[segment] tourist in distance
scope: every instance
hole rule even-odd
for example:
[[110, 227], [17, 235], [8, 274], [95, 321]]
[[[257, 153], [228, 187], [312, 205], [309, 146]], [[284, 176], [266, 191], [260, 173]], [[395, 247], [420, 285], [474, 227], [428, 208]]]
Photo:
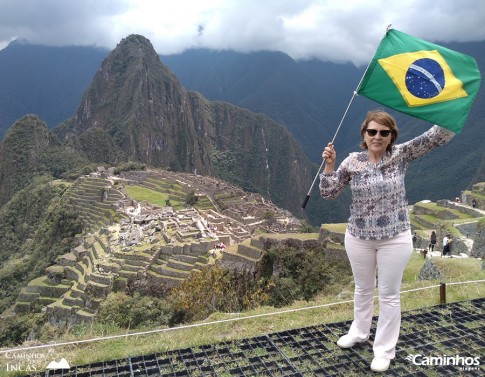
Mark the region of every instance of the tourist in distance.
[[437, 236], [435, 231], [434, 230], [431, 232], [429, 245], [428, 247], [429, 251], [433, 252], [434, 250], [434, 248], [437, 242]]
[[352, 203], [345, 236], [345, 247], [351, 266], [355, 283], [354, 298], [354, 319], [347, 334], [339, 338], [337, 345], [343, 348], [349, 348], [368, 339], [372, 321], [374, 301], [373, 297], [376, 284], [376, 269], [378, 273], [379, 314], [373, 347], [374, 357], [371, 364], [372, 371], [381, 372], [389, 368], [390, 362], [395, 356], [395, 348], [399, 336], [401, 319], [400, 296], [400, 286], [404, 270], [412, 253], [413, 245], [404, 180], [409, 163], [437, 147], [450, 141], [455, 136], [453, 132], [436, 125], [411, 141], [396, 145], [398, 134], [397, 124], [392, 116], [386, 112], [378, 110], [369, 112], [361, 126], [360, 133], [363, 139], [361, 145], [364, 151], [351, 153], [335, 171], [336, 152], [332, 142], [327, 145], [322, 154], [325, 164], [324, 170], [320, 177], [320, 193], [325, 198], [332, 199], [338, 196], [346, 186], [350, 185], [352, 196]]
[[451, 254], [451, 248], [452, 238], [450, 233], [448, 233], [443, 239], [443, 248], [441, 256], [445, 256], [448, 254], [452, 255]]

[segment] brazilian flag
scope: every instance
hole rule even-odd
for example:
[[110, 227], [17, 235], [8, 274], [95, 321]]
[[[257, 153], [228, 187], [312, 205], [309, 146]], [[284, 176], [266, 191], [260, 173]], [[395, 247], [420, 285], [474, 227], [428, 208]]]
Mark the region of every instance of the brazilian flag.
[[395, 110], [446, 128], [457, 133], [461, 132], [480, 86], [480, 73], [474, 58], [426, 41], [411, 36], [391, 28], [382, 40], [358, 88], [357, 93]]

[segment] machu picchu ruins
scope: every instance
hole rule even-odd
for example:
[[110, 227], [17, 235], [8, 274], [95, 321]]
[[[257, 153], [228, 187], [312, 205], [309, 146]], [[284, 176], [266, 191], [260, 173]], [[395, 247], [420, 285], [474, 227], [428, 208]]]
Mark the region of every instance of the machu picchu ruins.
[[[46, 275], [32, 281], [22, 290], [13, 310], [18, 313], [28, 312], [38, 305], [45, 306], [52, 324], [79, 323], [93, 318], [100, 303], [111, 290], [124, 290], [130, 280], [145, 279], [161, 286], [171, 287], [180, 283], [191, 273], [218, 259], [223, 260], [226, 267], [253, 269], [262, 252], [248, 259], [244, 252], [238, 252], [238, 245], [258, 233], [272, 234], [297, 232], [301, 223], [290, 212], [281, 209], [258, 194], [249, 193], [220, 180], [189, 174], [155, 170], [126, 172], [114, 176], [113, 170], [99, 167], [96, 173], [81, 177], [72, 184], [65, 194], [66, 205], [75, 210], [82, 222], [84, 231], [77, 237], [77, 245], [68, 253], [57, 258], [57, 263], [46, 269]], [[143, 188], [166, 198], [163, 205], [157, 205], [145, 200], [138, 201], [129, 195], [130, 188]], [[187, 195], [192, 195], [197, 199], [192, 207], [185, 205]], [[229, 258], [222, 256], [227, 248]], [[235, 265], [227, 260], [238, 260]]]
[[[324, 257], [330, 259], [346, 259], [344, 244], [345, 224], [323, 224], [318, 233], [300, 234], [301, 222], [288, 211], [279, 208], [270, 201], [255, 193], [248, 193], [237, 187], [217, 179], [190, 174], [158, 170], [128, 171], [116, 175], [112, 169], [98, 167], [97, 172], [78, 178], [65, 193], [65, 203], [76, 212], [83, 224], [83, 233], [78, 235], [76, 245], [67, 253], [58, 257], [56, 263], [45, 270], [45, 275], [31, 281], [21, 292], [14, 306], [14, 313], [26, 313], [44, 307], [47, 312], [50, 323], [56, 325], [75, 324], [93, 320], [101, 303], [111, 291], [124, 291], [131, 281], [143, 280], [163, 289], [173, 287], [181, 283], [192, 273], [217, 262], [222, 268], [244, 270], [257, 276], [263, 254], [273, 246], [281, 244], [302, 249], [315, 247], [317, 243], [324, 246]], [[452, 255], [456, 257], [484, 257], [484, 212], [481, 208], [470, 208], [471, 201], [478, 198], [481, 207], [483, 203], [483, 185], [477, 183], [472, 190], [463, 194], [463, 203], [444, 200], [437, 203], [421, 202], [410, 207], [413, 231], [417, 234], [417, 249], [426, 247], [431, 229], [437, 230], [439, 238], [451, 230], [455, 235], [455, 246]], [[141, 189], [143, 196], [152, 195], [156, 200], [137, 199]], [[187, 205], [188, 198], [193, 200]]]

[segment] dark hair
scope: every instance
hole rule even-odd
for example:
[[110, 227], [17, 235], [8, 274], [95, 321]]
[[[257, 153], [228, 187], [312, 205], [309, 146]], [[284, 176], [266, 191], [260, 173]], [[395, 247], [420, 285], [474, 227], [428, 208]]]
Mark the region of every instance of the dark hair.
[[[394, 144], [397, 140], [398, 136], [398, 129], [397, 124], [394, 118], [388, 113], [384, 111], [380, 110], [376, 110], [372, 111], [369, 111], [364, 121], [361, 126], [360, 132], [363, 139], [364, 138], [364, 134], [370, 122], [374, 121], [384, 126], [388, 127], [391, 131], [391, 140], [386, 150], [390, 150]], [[364, 139], [360, 145], [362, 149], [368, 149]]]

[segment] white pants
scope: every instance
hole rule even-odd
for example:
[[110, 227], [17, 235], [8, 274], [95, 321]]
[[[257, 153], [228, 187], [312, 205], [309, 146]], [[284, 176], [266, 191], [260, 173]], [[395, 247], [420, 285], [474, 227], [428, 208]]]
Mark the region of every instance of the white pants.
[[362, 240], [351, 235], [347, 232], [345, 236], [345, 247], [351, 266], [355, 282], [354, 301], [354, 319], [348, 334], [356, 341], [363, 341], [368, 338], [372, 321], [374, 302], [373, 296], [376, 285], [376, 268], [378, 272], [379, 314], [373, 348], [374, 356], [391, 359], [395, 358], [395, 347], [399, 336], [401, 320], [400, 295], [400, 287], [404, 270], [411, 256], [413, 248], [411, 230], [399, 234], [393, 238], [374, 241]]

